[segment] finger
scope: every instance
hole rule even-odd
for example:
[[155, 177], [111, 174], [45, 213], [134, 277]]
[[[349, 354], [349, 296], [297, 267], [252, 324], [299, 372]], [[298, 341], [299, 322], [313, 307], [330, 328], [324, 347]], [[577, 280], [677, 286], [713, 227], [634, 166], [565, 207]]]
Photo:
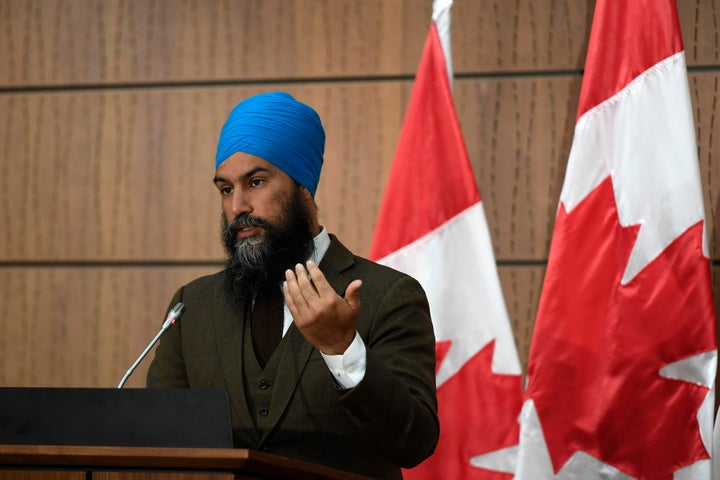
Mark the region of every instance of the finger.
[[[293, 296], [290, 292], [288, 281], [289, 280], [285, 280], [282, 285], [283, 294], [284, 296], [285, 302], [291, 312], [291, 313], [296, 310], [295, 302]], [[287, 271], [286, 273], [286, 279], [287, 277]]]
[[311, 279], [310, 275], [306, 269], [302, 264], [298, 263], [295, 267], [295, 274], [300, 291], [305, 297], [307, 301], [310, 301], [318, 296], [317, 291]]
[[283, 291], [285, 295], [286, 302], [293, 313], [299, 313], [303, 309], [307, 308], [307, 303], [305, 298], [301, 291], [298, 283], [298, 279], [294, 271], [288, 268], [285, 273], [286, 281], [284, 282]]
[[334, 290], [327, 280], [323, 273], [315, 262], [311, 261], [306, 262], [307, 270], [316, 291], [320, 297], [336, 294]]
[[360, 309], [360, 300], [359, 291], [362, 284], [361, 280], [357, 279], [350, 283], [346, 290], [344, 298], [345, 300], [353, 311], [358, 312]]

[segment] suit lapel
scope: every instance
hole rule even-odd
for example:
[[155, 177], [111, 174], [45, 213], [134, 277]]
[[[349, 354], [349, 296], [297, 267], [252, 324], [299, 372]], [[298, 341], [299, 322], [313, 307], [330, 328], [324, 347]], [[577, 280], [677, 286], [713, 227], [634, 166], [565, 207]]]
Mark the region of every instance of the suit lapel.
[[343, 295], [350, 281], [340, 273], [354, 265], [354, 256], [334, 235], [330, 235], [331, 242], [329, 247], [319, 266], [330, 283], [339, 295]]
[[241, 425], [253, 425], [254, 420], [248, 408], [242, 369], [242, 355], [244, 324], [246, 320], [246, 305], [244, 301], [237, 311], [224, 295], [216, 300], [221, 311], [218, 317], [218, 326], [216, 333], [217, 350], [220, 360], [226, 386], [228, 392], [238, 392], [229, 396], [233, 411], [239, 416]]
[[292, 324], [281, 343], [279, 366], [276, 374], [276, 378], [267, 420], [261, 423], [265, 426], [262, 441], [273, 431], [289, 404], [293, 394], [298, 386], [302, 374], [313, 351], [313, 347], [304, 338], [298, 329]]

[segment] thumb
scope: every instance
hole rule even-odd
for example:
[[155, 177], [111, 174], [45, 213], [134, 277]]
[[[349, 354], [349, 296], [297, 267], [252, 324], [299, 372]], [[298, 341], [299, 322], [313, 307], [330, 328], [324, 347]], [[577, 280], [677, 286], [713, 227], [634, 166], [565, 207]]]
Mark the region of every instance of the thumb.
[[358, 279], [351, 282], [347, 288], [345, 294], [344, 299], [355, 313], [360, 310], [360, 305], [359, 290], [362, 285], [362, 281]]

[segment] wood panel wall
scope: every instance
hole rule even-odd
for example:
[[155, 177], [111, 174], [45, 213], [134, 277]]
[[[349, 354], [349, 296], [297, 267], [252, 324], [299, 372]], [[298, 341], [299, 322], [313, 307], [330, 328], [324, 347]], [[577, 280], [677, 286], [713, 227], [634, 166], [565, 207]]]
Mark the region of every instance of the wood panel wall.
[[[158, 329], [172, 292], [185, 281], [222, 268], [222, 252], [218, 241], [220, 205], [212, 183], [216, 138], [224, 118], [238, 101], [258, 92], [283, 89], [318, 109], [327, 131], [325, 164], [317, 196], [322, 222], [360, 254], [367, 254], [412, 81], [429, 24], [432, 0], [0, 0], [0, 386], [114, 386]], [[594, 0], [456, 0], [453, 12], [454, 99], [486, 211], [503, 288], [523, 366], [526, 358], [573, 130]], [[679, 3], [696, 126], [713, 269], [720, 261], [720, 87], [719, 0], [685, 0]], [[126, 385], [143, 386], [147, 361]]]

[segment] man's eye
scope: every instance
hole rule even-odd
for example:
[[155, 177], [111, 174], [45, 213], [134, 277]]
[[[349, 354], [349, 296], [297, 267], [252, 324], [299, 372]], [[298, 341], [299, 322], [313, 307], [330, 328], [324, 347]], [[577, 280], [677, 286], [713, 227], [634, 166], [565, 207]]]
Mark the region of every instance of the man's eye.
[[262, 185], [264, 182], [264, 180], [263, 179], [255, 178], [250, 181], [250, 186], [255, 187]]
[[230, 195], [232, 192], [232, 188], [230, 187], [224, 187], [220, 189], [220, 191], [221, 195], [226, 196]]

